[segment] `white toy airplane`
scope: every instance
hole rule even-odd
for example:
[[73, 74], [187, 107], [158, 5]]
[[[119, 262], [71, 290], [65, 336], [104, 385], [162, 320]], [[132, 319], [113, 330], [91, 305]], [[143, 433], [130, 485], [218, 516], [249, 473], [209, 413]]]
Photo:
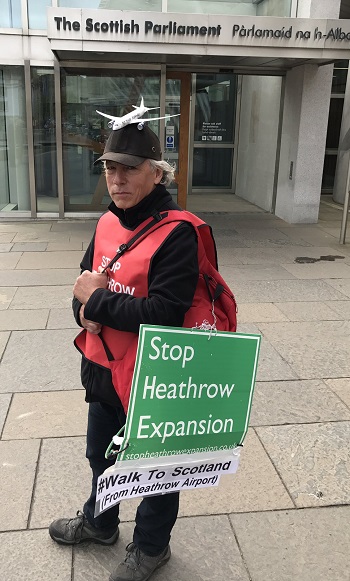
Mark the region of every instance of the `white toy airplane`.
[[129, 124], [138, 123], [142, 123], [157, 120], [163, 119], [167, 119], [171, 117], [177, 116], [180, 114], [172, 115], [167, 115], [163, 117], [149, 118], [145, 119], [141, 117], [147, 112], [155, 109], [159, 109], [160, 107], [147, 108], [144, 104], [144, 100], [141, 96], [141, 103], [139, 107], [133, 105], [135, 110], [121, 117], [112, 116], [96, 110], [97, 113], [111, 120], [108, 125], [114, 130], [117, 130], [122, 128]]

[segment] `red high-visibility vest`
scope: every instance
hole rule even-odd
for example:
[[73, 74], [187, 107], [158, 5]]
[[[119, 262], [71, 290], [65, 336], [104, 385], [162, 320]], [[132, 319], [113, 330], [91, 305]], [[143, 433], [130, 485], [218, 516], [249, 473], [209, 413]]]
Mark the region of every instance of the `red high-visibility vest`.
[[[199, 277], [192, 305], [185, 315], [183, 326], [190, 328], [194, 327], [206, 330], [214, 329], [235, 332], [237, 323], [235, 297], [217, 270], [216, 251], [210, 227], [195, 215], [185, 211], [171, 210], [160, 214], [161, 218], [158, 222], [151, 217], [130, 234], [120, 223], [118, 218], [109, 211], [100, 219], [96, 230], [93, 269], [97, 271], [99, 266], [106, 267], [117, 254], [119, 247], [130, 240], [149, 223], [154, 222], [153, 226], [128, 249], [108, 270], [108, 287], [111, 291], [126, 293], [136, 297], [148, 297], [148, 281], [151, 259], [175, 227], [183, 221], [191, 223], [196, 231], [198, 242]], [[75, 340], [75, 345], [84, 357], [96, 364], [111, 370], [113, 384], [124, 408], [127, 412], [137, 348], [138, 335], [134, 333], [119, 331], [103, 325], [100, 335], [94, 335], [83, 330]], [[106, 345], [110, 352], [108, 357], [106, 350]]]
[[[103, 325], [100, 335], [91, 334], [84, 329], [73, 342], [84, 357], [95, 364], [110, 369], [111, 363], [119, 368], [113, 371], [113, 384], [126, 411], [128, 403], [132, 377], [136, 355], [138, 335], [131, 332], [119, 331]], [[180, 222], [173, 221], [147, 234], [142, 243], [136, 244], [125, 254], [107, 271], [108, 277], [108, 284], [107, 288], [113, 292], [126, 293], [136, 297], [148, 297], [148, 276], [152, 257], [167, 237]], [[92, 269], [98, 271], [99, 266], [105, 268], [115, 255], [119, 247], [135, 234], [122, 226], [118, 218], [110, 211], [101, 217], [97, 225], [95, 236], [94, 255]], [[114, 362], [109, 361], [100, 336], [102, 336], [104, 341], [114, 358]]]

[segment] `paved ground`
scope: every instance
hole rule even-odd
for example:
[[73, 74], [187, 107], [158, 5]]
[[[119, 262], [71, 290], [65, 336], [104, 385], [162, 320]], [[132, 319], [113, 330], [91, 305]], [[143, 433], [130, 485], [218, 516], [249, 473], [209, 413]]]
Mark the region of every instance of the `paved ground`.
[[[349, 581], [350, 549], [350, 455], [350, 244], [338, 246], [341, 212], [330, 205], [322, 205], [319, 224], [292, 226], [262, 211], [205, 214], [216, 235], [222, 272], [235, 291], [239, 306], [239, 331], [263, 333], [262, 351], [250, 428], [237, 476], [223, 478], [220, 488], [183, 492], [179, 519], [172, 538], [173, 557], [168, 566], [154, 575], [153, 580], [176, 581]], [[87, 410], [79, 380], [79, 358], [71, 342], [77, 331], [70, 310], [72, 284], [78, 272], [77, 267], [93, 231], [94, 223], [77, 221], [0, 222], [0, 474], [2, 501], [0, 507], [0, 578], [5, 581], [103, 581], [124, 552], [125, 544], [130, 540], [135, 501], [122, 503], [121, 539], [114, 548], [89, 547], [63, 548], [50, 541], [47, 525], [56, 517], [73, 515], [81, 506], [89, 488], [90, 474], [83, 455]], [[322, 260], [306, 264], [295, 263], [297, 257], [318, 258], [331, 255], [341, 256], [333, 262]]]

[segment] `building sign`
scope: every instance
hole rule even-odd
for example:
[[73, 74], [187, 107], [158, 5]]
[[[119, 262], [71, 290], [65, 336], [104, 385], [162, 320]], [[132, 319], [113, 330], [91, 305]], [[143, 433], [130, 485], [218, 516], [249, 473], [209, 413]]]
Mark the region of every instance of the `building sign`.
[[141, 325], [131, 395], [121, 453], [115, 466], [109, 469], [98, 479], [97, 488], [96, 516], [122, 500], [135, 497], [218, 485], [221, 474], [236, 473], [239, 457], [238, 446], [242, 445], [247, 431], [257, 367], [260, 342], [260, 336], [223, 332], [209, 332], [191, 329]]
[[217, 46], [248, 46], [286, 48], [350, 49], [350, 20], [306, 19], [271, 17], [168, 13], [160, 12], [141, 12], [95, 9], [48, 8], [48, 38], [52, 41], [58, 40], [105, 41], [109, 43], [122, 42], [179, 44], [194, 45], [197, 49], [199, 45]]

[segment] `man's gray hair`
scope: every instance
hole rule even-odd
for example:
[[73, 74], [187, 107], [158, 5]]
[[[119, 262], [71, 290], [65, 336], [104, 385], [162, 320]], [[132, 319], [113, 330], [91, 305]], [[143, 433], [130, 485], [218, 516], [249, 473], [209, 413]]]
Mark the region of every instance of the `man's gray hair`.
[[[153, 171], [158, 167], [162, 172], [162, 180], [159, 182], [165, 186], [169, 186], [175, 179], [175, 175], [176, 165], [175, 163], [171, 164], [163, 160], [158, 161], [156, 160], [148, 159], [148, 160]], [[104, 172], [106, 169], [106, 160], [104, 160], [103, 164]]]
[[160, 183], [165, 186], [169, 186], [173, 182], [175, 178], [175, 173], [176, 165], [175, 163], [171, 164], [163, 160], [158, 161], [156, 160], [148, 159], [149, 163], [154, 170], [158, 168], [162, 171], [163, 174]]

